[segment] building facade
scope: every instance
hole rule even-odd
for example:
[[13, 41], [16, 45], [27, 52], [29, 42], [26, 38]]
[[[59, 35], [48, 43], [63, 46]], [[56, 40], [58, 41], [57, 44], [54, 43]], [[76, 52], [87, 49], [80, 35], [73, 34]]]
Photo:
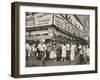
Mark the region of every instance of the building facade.
[[77, 16], [78, 15], [70, 14], [65, 14], [49, 13], [37, 13], [27, 12], [26, 15], [26, 40], [34, 40], [34, 41], [42, 39], [55, 41], [62, 42], [70, 42], [83, 43], [87, 43], [87, 41], [84, 37], [85, 26], [84, 25]]

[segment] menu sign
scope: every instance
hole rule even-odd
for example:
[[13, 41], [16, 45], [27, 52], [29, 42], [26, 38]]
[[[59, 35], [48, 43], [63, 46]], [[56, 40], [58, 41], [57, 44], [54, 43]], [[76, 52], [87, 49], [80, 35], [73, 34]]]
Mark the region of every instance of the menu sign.
[[63, 29], [67, 31], [67, 25], [68, 21], [62, 16], [59, 14], [54, 14], [54, 25], [56, 25], [58, 27]]
[[52, 23], [52, 19], [53, 15], [49, 13], [37, 13], [39, 14], [35, 14], [34, 16], [35, 22], [35, 26], [34, 24], [35, 27], [38, 26], [51, 25]]

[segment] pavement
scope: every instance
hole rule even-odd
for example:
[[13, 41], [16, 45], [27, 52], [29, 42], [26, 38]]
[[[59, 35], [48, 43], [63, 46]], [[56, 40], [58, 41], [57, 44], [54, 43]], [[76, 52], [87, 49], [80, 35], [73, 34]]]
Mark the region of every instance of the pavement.
[[78, 65], [83, 63], [80, 63], [80, 60], [78, 56], [77, 56], [74, 61], [67, 61], [69, 60], [65, 61], [58, 61], [50, 60], [46, 60], [42, 61], [37, 59], [32, 59], [26, 60], [26, 67], [30, 67], [41, 66], [55, 66], [68, 65]]

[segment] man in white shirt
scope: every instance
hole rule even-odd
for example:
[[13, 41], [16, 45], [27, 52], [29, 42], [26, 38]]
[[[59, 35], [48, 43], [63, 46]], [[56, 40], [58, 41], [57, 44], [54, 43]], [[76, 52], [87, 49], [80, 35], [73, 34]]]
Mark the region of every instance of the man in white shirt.
[[38, 43], [38, 48], [40, 52], [41, 59], [43, 62], [45, 58], [46, 46], [42, 40], [39, 45]]

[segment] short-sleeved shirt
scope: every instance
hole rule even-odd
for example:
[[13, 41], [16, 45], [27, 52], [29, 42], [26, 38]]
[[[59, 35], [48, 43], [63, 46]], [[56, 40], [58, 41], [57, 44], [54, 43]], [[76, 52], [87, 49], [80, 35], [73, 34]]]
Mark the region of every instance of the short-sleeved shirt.
[[46, 45], [44, 44], [39, 44], [38, 47], [40, 51], [45, 51], [46, 49]]

